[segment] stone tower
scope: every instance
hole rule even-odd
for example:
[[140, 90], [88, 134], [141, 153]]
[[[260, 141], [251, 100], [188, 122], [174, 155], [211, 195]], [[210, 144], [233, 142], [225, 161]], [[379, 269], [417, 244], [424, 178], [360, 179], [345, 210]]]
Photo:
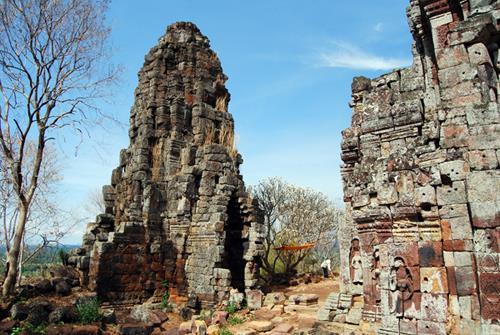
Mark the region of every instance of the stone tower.
[[352, 85], [352, 125], [343, 132], [342, 148], [344, 200], [351, 215], [352, 222], [340, 228], [342, 280], [340, 296], [332, 296], [328, 314], [323, 311], [323, 319], [360, 324], [368, 335], [376, 323], [377, 334], [500, 334], [499, 318], [500, 284], [500, 138], [499, 85], [500, 2], [492, 0], [411, 0], [408, 10], [409, 25], [414, 39], [412, 67], [397, 70], [372, 80], [362, 77], [355, 78]]
[[193, 23], [179, 22], [168, 27], [167, 32], [145, 57], [145, 62], [138, 75], [139, 81], [130, 115], [129, 148], [121, 151], [119, 166], [113, 170], [110, 185], [103, 187], [106, 212], [97, 216], [96, 222], [88, 225], [83, 245], [70, 260], [81, 270], [83, 282], [103, 299], [115, 303], [136, 303], [161, 294], [167, 281], [173, 298], [194, 293], [205, 307], [226, 298], [231, 287], [242, 291], [253, 288], [257, 281], [261, 251], [261, 220], [245, 188], [239, 169], [242, 159], [236, 150], [234, 140], [234, 121], [227, 109], [230, 97], [225, 85], [226, 78], [217, 55], [210, 49], [208, 40]]

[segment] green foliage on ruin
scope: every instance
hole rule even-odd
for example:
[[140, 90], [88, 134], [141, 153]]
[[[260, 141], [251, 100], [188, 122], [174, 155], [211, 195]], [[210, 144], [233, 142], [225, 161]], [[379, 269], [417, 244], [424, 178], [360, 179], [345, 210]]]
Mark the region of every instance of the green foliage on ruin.
[[227, 312], [231, 315], [235, 313], [238, 309], [238, 307], [236, 303], [230, 300], [225, 308], [226, 313]]
[[47, 332], [47, 325], [45, 324], [41, 324], [37, 326], [35, 326], [28, 322], [23, 325], [24, 326], [15, 327], [11, 330], [11, 334], [9, 335], [27, 334], [34, 335], [45, 335]]
[[224, 327], [221, 327], [219, 331], [219, 335], [233, 335], [233, 334], [227, 327], [223, 326]]
[[229, 325], [233, 326], [244, 323], [245, 321], [245, 319], [244, 318], [234, 314], [232, 315], [230, 315], [227, 321], [228, 321]]
[[161, 303], [162, 308], [168, 312], [172, 310], [172, 307], [169, 301], [170, 295], [169, 288], [169, 284], [167, 280], [163, 280], [162, 282], [162, 286], [164, 290], [162, 294]]
[[76, 307], [79, 318], [79, 321], [83, 324], [89, 324], [101, 321], [102, 317], [103, 317], [101, 313], [100, 307], [100, 303], [98, 298], [93, 298], [76, 304]]

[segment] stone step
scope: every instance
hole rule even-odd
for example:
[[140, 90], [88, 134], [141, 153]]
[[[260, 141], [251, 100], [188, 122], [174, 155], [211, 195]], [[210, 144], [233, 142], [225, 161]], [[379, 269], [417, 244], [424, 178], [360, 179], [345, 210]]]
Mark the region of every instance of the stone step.
[[290, 305], [291, 304], [307, 306], [313, 305], [317, 305], [318, 303], [319, 296], [315, 294], [297, 294], [295, 295], [291, 295], [289, 298]]
[[316, 314], [318, 309], [314, 306], [292, 305], [286, 305], [284, 309], [285, 313], [301, 313]]
[[248, 327], [258, 332], [266, 332], [272, 330], [274, 327], [273, 323], [270, 321], [262, 321], [258, 320], [260, 321], [252, 321], [245, 325]]
[[330, 316], [331, 310], [329, 309], [324, 308], [320, 308], [317, 313], [317, 317], [318, 321], [330, 321]]
[[347, 309], [351, 308], [352, 304], [352, 295], [348, 294], [341, 294], [339, 298], [339, 302], [338, 307], [342, 309]]

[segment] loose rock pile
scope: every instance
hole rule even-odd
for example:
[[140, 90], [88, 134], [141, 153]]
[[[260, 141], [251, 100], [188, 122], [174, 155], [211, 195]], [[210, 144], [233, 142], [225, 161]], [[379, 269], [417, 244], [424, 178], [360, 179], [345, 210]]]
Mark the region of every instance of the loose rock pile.
[[252, 306], [249, 304], [238, 311], [231, 311], [230, 313], [223, 311], [216, 311], [211, 318], [206, 318], [204, 314], [196, 315], [190, 320], [182, 323], [177, 330], [180, 335], [189, 334], [201, 335], [203, 334], [214, 335], [231, 332], [236, 335], [255, 335], [259, 333], [269, 335], [302, 334], [310, 333], [314, 332], [314, 326], [316, 322], [315, 315], [318, 308], [318, 296], [315, 294], [294, 294], [287, 297], [283, 292], [274, 292], [266, 295], [253, 293], [254, 299]]

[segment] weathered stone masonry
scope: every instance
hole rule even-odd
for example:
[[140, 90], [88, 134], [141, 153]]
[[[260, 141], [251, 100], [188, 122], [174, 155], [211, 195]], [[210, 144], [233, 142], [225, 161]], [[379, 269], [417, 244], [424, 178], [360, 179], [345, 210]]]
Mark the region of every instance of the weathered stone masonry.
[[82, 248], [78, 250], [78, 256], [70, 259], [81, 269], [84, 282], [104, 299], [114, 303], [136, 303], [161, 294], [163, 280], [168, 281], [172, 294], [179, 296], [197, 295], [203, 305], [212, 305], [227, 297], [230, 288], [235, 287], [242, 291], [256, 286], [261, 250], [261, 221], [245, 188], [238, 168], [242, 161], [234, 146], [234, 122], [227, 110], [230, 96], [224, 84], [227, 78], [223, 72], [217, 55], [210, 49], [208, 40], [194, 24], [181, 22], [169, 26], [167, 32], [145, 57], [145, 63], [139, 73], [139, 82], [130, 116], [130, 147], [120, 152], [120, 164], [112, 173], [111, 184], [103, 189], [107, 212], [98, 216], [96, 222], [88, 225]]
[[[341, 247], [342, 287], [340, 296], [332, 296], [329, 302], [330, 320], [365, 325], [372, 322], [379, 322], [378, 334], [500, 334], [500, 256], [499, 251], [500, 229], [500, 140], [499, 85], [500, 63], [498, 48], [499, 42], [500, 6], [498, 1], [448, 0], [412, 0], [408, 9], [409, 24], [414, 38], [414, 65], [371, 80], [362, 77], [354, 78], [352, 88], [352, 126], [343, 132], [342, 146], [344, 199], [353, 221], [340, 229]], [[351, 296], [362, 295], [362, 301], [353, 305]]]

